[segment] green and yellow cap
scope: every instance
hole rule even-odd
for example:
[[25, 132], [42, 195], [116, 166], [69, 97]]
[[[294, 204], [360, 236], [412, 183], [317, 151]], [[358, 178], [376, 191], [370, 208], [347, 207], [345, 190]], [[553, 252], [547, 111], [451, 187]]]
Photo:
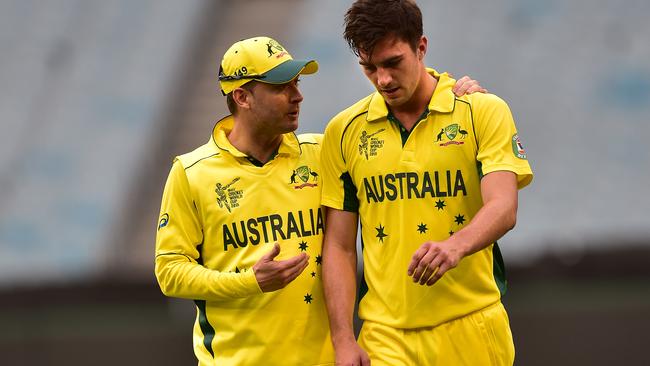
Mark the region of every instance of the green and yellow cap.
[[318, 71], [318, 63], [314, 60], [294, 60], [287, 50], [276, 41], [268, 37], [260, 36], [239, 41], [232, 45], [224, 54], [219, 73], [219, 79], [222, 92], [225, 95], [253, 80], [271, 84], [283, 84], [293, 80], [298, 74], [312, 74]]

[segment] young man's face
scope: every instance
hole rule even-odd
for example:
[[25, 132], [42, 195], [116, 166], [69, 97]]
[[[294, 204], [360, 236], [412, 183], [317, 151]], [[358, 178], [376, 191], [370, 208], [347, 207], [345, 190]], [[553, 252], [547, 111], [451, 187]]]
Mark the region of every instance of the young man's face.
[[383, 97], [387, 104], [391, 107], [399, 107], [410, 101], [419, 85], [420, 80], [424, 67], [422, 61], [426, 47], [426, 39], [422, 38], [414, 51], [407, 42], [392, 36], [387, 36], [379, 41], [374, 48], [371, 55], [360, 52], [359, 61], [364, 73]]
[[270, 84], [259, 82], [250, 90], [252, 97], [250, 101], [251, 115], [257, 128], [273, 134], [281, 134], [291, 132], [296, 130], [298, 126], [299, 110], [303, 97], [298, 88], [298, 76], [287, 84]]

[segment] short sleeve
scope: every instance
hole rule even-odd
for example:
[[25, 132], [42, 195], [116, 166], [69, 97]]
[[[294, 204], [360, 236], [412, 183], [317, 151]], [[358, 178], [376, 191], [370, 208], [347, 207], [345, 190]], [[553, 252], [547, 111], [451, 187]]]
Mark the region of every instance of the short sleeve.
[[321, 164], [323, 172], [323, 184], [321, 204], [335, 209], [356, 212], [358, 211], [359, 204], [357, 196], [357, 190], [348, 171], [343, 153], [342, 146], [343, 133], [342, 124], [334, 120], [327, 126], [324, 136], [321, 154]]
[[491, 94], [476, 94], [473, 99], [473, 112], [478, 146], [477, 159], [483, 175], [496, 171], [511, 171], [517, 175], [518, 189], [523, 188], [532, 181], [533, 175], [526, 153], [517, 130], [509, 106], [500, 98]]

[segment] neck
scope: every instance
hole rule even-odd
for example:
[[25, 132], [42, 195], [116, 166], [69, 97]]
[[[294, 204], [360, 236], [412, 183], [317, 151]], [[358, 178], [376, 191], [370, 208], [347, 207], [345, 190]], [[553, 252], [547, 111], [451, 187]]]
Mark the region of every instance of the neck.
[[[412, 96], [411, 99], [402, 105], [392, 108], [391, 110], [402, 122], [402, 119], [406, 120], [417, 119], [422, 113], [430, 101], [438, 81], [423, 68], [419, 84]], [[418, 121], [413, 121], [414, 123]]]
[[248, 122], [235, 117], [235, 122], [232, 129], [227, 137], [231, 144], [240, 151], [257, 160], [264, 163], [268, 162], [279, 147], [282, 140], [282, 134], [271, 134], [266, 131], [259, 131], [252, 128], [245, 123]]

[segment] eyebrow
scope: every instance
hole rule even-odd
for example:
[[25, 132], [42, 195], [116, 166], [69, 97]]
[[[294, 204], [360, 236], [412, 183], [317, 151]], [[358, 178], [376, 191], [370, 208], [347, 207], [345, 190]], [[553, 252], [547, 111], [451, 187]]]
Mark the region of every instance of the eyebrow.
[[[381, 66], [392, 65], [400, 61], [403, 57], [403, 55], [397, 55], [384, 60], [376, 64]], [[363, 66], [369, 66], [373, 65], [373, 63], [363, 60], [359, 60], [359, 64]]]

